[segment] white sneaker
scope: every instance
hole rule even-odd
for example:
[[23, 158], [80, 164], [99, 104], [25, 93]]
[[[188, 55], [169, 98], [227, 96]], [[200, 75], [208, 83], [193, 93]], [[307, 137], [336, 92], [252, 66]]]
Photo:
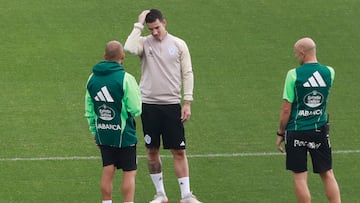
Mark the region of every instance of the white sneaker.
[[159, 193], [155, 195], [154, 194], [154, 199], [148, 203], [168, 203], [168, 199], [164, 194], [160, 193]]
[[189, 195], [180, 200], [180, 203], [203, 203], [199, 201], [198, 201], [196, 197], [191, 193]]

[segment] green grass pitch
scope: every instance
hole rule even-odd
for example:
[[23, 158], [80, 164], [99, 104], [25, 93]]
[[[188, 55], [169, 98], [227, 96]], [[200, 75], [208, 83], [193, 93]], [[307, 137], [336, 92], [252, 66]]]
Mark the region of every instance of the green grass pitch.
[[[158, 8], [163, 11], [167, 20], [167, 31], [185, 39], [191, 52], [195, 79], [194, 101], [192, 105], [192, 118], [186, 125], [190, 171], [191, 188], [201, 201], [209, 203], [259, 202], [263, 203], [296, 202], [290, 172], [284, 169], [285, 156], [277, 154], [275, 143], [283, 84], [287, 70], [298, 66], [293, 54], [293, 45], [296, 40], [305, 36], [313, 37], [318, 47], [318, 58], [321, 63], [334, 67], [336, 74], [335, 81], [329, 100], [329, 111], [331, 115], [331, 138], [334, 154], [334, 170], [340, 186], [343, 202], [358, 202], [360, 198], [359, 190], [360, 143], [358, 122], [360, 110], [359, 59], [360, 29], [358, 25], [360, 5], [359, 0], [319, 0], [315, 1], [243, 0], [145, 1], [48, 0], [14, 1], [1, 0], [0, 13], [0, 85], [1, 89], [0, 106], [0, 202], [101, 202], [99, 183], [102, 168], [98, 150], [93, 144], [84, 115], [84, 101], [85, 85], [93, 65], [102, 59], [105, 42], [116, 39], [124, 43], [142, 9]], [[138, 118], [139, 136], [139, 165], [136, 188], [136, 202], [143, 203], [148, 202], [155, 192], [147, 171], [140, 121]], [[180, 195], [169, 152], [162, 151], [163, 156], [165, 187], [171, 202], [177, 202]], [[309, 180], [314, 202], [327, 202], [320, 179], [310, 172]], [[124, 64], [127, 71], [140, 78], [139, 58], [127, 54]], [[119, 170], [114, 183], [114, 202], [122, 202], [120, 191], [121, 172]]]

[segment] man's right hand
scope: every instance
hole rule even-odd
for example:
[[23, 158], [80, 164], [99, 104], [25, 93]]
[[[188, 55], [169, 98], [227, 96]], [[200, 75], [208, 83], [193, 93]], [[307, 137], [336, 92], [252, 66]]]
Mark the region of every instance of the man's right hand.
[[145, 10], [143, 11], [142, 11], [138, 18], [138, 23], [143, 24], [144, 24], [146, 16], [150, 11], [151, 10]]
[[282, 142], [284, 142], [284, 137], [282, 136], [277, 136], [276, 144], [278, 151], [281, 151], [279, 152], [284, 153], [284, 150], [282, 146]]

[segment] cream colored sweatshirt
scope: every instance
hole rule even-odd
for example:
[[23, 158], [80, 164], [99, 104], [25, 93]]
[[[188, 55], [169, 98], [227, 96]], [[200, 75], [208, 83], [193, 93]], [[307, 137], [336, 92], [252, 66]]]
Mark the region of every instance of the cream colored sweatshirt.
[[193, 94], [194, 80], [190, 54], [187, 45], [183, 40], [168, 33], [164, 39], [160, 41], [155, 39], [152, 35], [144, 36], [140, 36], [144, 27], [141, 23], [135, 23], [132, 31], [125, 42], [124, 49], [132, 54], [139, 56], [141, 60], [141, 67], [142, 71], [140, 85], [143, 103], [152, 104], [174, 104], [181, 103], [181, 92], [183, 87], [183, 96], [185, 101], [193, 101]]

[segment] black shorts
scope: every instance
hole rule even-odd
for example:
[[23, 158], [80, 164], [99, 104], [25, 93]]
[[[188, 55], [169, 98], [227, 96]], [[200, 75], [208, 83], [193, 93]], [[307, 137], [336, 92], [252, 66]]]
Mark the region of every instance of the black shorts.
[[179, 104], [160, 105], [154, 104], [142, 104], [142, 112], [141, 116], [144, 136], [145, 144], [146, 148], [159, 148], [161, 140], [162, 139], [164, 149], [185, 149], [186, 142], [185, 137], [184, 126], [181, 120], [181, 105]]
[[124, 171], [132, 171], [137, 169], [137, 163], [136, 146], [127, 147], [123, 148], [117, 148], [108, 146], [100, 145], [100, 149], [102, 158], [103, 166], [114, 165], [117, 169], [121, 169], [120, 168]]
[[307, 155], [309, 151], [311, 157], [313, 168], [313, 173], [320, 173], [328, 171], [332, 168], [332, 158], [330, 141], [329, 132], [329, 126], [325, 125], [318, 130], [298, 131], [287, 131], [285, 139], [286, 155], [286, 169], [294, 171], [292, 172], [298, 173], [307, 171]]

